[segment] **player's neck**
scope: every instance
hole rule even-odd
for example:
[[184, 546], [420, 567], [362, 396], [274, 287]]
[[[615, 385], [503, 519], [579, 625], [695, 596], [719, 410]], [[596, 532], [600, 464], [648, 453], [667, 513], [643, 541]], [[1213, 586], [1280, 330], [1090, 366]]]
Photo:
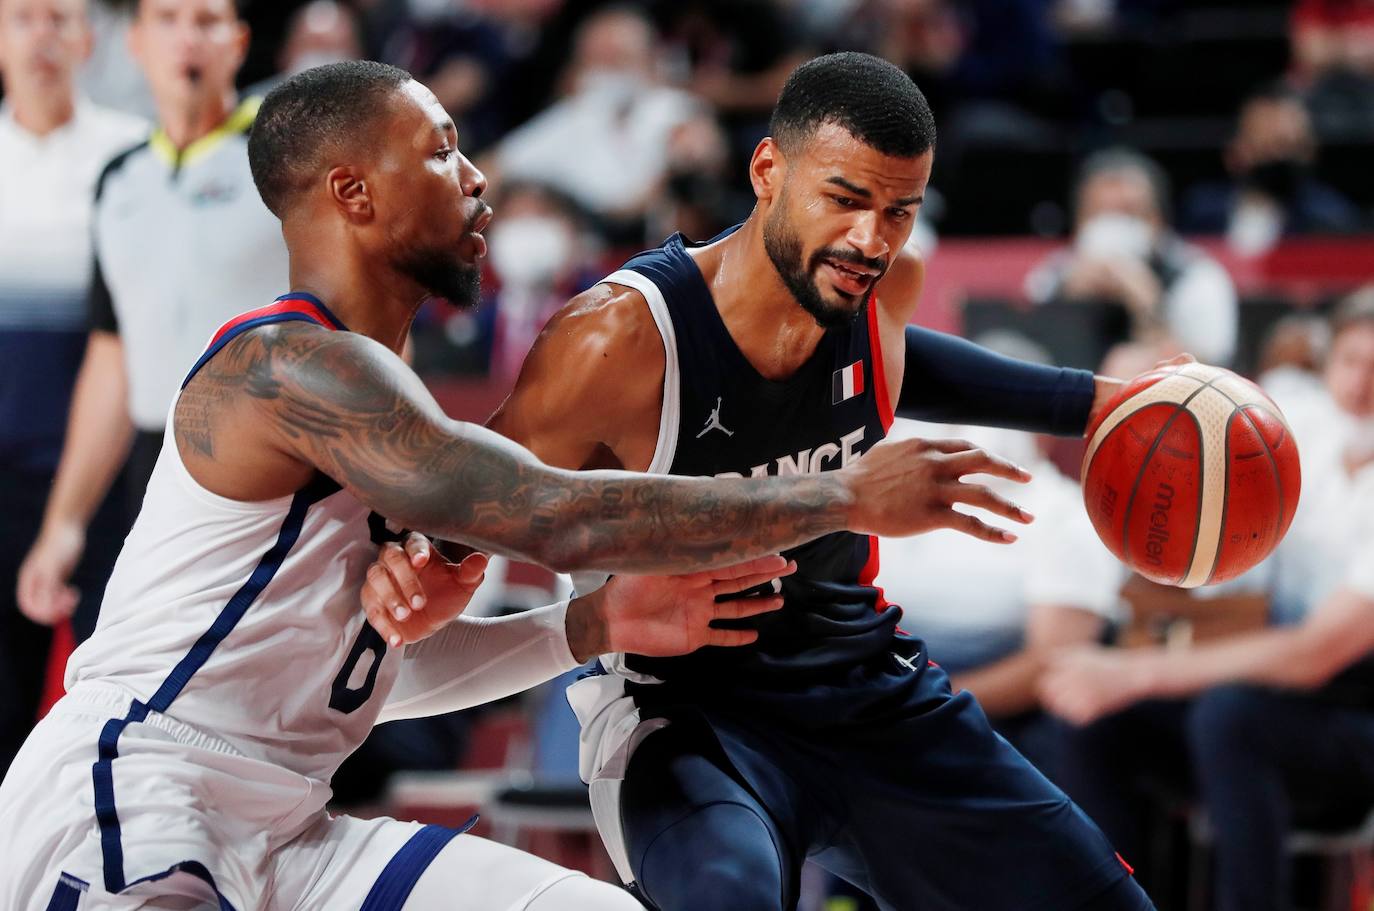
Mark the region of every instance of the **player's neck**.
[[723, 321], [739, 349], [762, 376], [775, 380], [788, 379], [811, 357], [825, 332], [798, 303], [779, 277], [763, 246], [762, 223], [756, 211], [735, 233], [703, 250], [694, 257], [702, 272]]
[[428, 295], [422, 288], [386, 269], [368, 268], [342, 257], [322, 264], [293, 253], [291, 258], [290, 283], [292, 291], [309, 293], [322, 301], [349, 330], [372, 338], [400, 354], [415, 314]]

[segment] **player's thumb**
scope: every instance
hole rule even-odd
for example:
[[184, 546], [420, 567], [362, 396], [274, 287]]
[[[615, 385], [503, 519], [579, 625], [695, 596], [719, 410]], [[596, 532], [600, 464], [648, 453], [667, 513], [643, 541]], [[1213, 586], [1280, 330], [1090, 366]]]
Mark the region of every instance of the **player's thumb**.
[[474, 589], [480, 584], [483, 579], [489, 560], [488, 555], [478, 552], [467, 555], [457, 566], [457, 577], [459, 582]]

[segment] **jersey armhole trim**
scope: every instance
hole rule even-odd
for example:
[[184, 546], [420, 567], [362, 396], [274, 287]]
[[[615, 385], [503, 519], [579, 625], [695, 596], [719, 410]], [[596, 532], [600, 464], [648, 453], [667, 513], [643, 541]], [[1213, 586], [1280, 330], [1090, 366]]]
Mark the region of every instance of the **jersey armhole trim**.
[[895, 413], [888, 390], [881, 339], [878, 321], [878, 310], [879, 304], [876, 296], [871, 296], [867, 304], [868, 314], [868, 324], [870, 351], [872, 356], [874, 396], [884, 431], [889, 431], [894, 420]]
[[668, 474], [674, 459], [680, 428], [680, 368], [675, 333], [666, 301], [660, 289], [647, 277], [632, 270], [622, 269], [603, 279], [604, 283], [618, 284], [637, 290], [644, 297], [664, 345], [665, 367], [662, 402], [657, 439], [654, 454], [646, 474]]

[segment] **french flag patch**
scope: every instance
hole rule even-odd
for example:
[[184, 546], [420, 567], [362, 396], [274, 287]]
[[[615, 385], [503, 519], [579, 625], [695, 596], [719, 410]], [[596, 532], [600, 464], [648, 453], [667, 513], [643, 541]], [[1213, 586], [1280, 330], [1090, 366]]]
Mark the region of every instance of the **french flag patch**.
[[864, 380], [863, 361], [857, 361], [841, 369], [835, 371], [833, 375], [833, 397], [832, 404], [837, 405], [863, 393], [864, 389]]

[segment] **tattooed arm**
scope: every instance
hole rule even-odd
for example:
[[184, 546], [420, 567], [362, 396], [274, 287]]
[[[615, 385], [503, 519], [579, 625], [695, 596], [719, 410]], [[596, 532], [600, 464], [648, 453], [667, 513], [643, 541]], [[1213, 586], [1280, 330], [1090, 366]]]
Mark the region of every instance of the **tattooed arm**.
[[844, 528], [879, 535], [905, 535], [948, 526], [993, 541], [1007, 540], [1004, 533], [950, 507], [955, 502], [971, 503], [1023, 522], [1029, 518], [983, 486], [963, 483], [960, 476], [982, 472], [1024, 481], [1020, 469], [959, 441], [909, 441], [881, 444], [844, 469], [815, 476], [721, 481], [551, 468], [521, 447], [487, 430], [448, 419], [414, 373], [387, 348], [360, 335], [286, 322], [253, 330], [235, 339], [197, 374], [178, 399], [174, 423], [178, 450], [195, 478], [216, 493], [241, 499], [266, 499], [269, 486], [290, 479], [296, 490], [316, 469], [327, 474], [380, 514], [412, 528], [563, 571], [577, 569], [648, 573], [696, 570], [769, 554]]
[[[210, 384], [241, 376], [242, 393], [252, 399], [264, 432], [282, 451], [327, 474], [376, 511], [406, 526], [561, 570], [584, 568], [626, 572], [680, 571], [770, 553], [845, 527], [855, 497], [847, 479], [836, 476], [765, 482], [718, 482], [602, 472], [579, 473], [550, 468], [520, 447], [487, 430], [448, 419], [418, 378], [385, 347], [357, 334], [327, 332], [302, 324], [284, 324], [248, 332], [215, 360], [225, 360], [205, 381]], [[198, 432], [197, 422], [187, 420], [186, 433]]]

